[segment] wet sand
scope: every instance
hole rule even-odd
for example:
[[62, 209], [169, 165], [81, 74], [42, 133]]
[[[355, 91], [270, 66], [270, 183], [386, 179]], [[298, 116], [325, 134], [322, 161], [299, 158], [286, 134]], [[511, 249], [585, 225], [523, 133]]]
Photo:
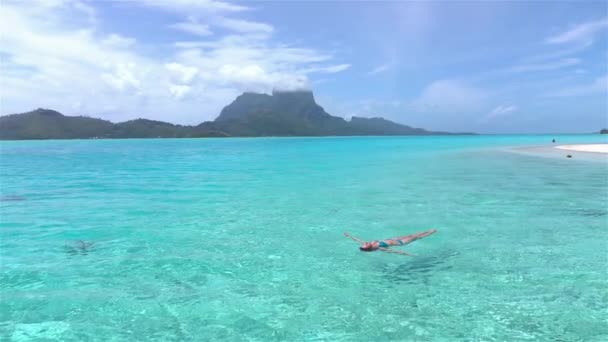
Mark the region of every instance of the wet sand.
[[601, 153], [608, 154], [608, 144], [580, 144], [576, 145], [563, 145], [557, 146], [554, 148], [565, 150], [573, 151], [582, 152]]
[[541, 146], [530, 146], [509, 148], [509, 150], [517, 153], [541, 157], [557, 158], [592, 161], [608, 162], [608, 144], [579, 144], [575, 145], [561, 145], [553, 146], [549, 145]]

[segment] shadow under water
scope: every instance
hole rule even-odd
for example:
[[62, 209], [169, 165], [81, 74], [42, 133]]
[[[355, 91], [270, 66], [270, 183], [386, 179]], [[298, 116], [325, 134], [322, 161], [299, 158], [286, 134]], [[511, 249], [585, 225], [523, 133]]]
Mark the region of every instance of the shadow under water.
[[70, 241], [66, 241], [64, 248], [67, 254], [74, 256], [75, 255], [87, 255], [94, 247], [95, 242], [90, 242], [83, 240], [72, 240]]
[[453, 250], [449, 251], [445, 251], [435, 255], [425, 256], [416, 256], [406, 263], [401, 264], [395, 267], [394, 265], [385, 265], [382, 269], [384, 276], [383, 278], [396, 283], [421, 284], [419, 283], [427, 284], [432, 276], [437, 272], [451, 269], [452, 267], [449, 263], [450, 259], [456, 257], [459, 253], [458, 251]]
[[600, 209], [580, 209], [572, 213], [577, 214], [581, 216], [586, 216], [597, 217], [606, 216], [608, 213], [606, 210]]
[[0, 196], [0, 202], [10, 202], [21, 201], [25, 201], [26, 199], [25, 197], [17, 195], [3, 195], [5, 196]]

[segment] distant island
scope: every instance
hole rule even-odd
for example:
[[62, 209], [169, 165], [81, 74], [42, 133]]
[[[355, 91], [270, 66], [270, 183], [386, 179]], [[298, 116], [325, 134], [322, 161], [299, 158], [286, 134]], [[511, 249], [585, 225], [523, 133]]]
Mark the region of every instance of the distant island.
[[605, 128], [603, 129], [598, 133], [603, 134], [608, 134], [608, 129]]
[[354, 117], [349, 121], [329, 114], [317, 104], [311, 91], [274, 91], [271, 95], [255, 93], [244, 93], [223, 109], [218, 117], [213, 121], [204, 122], [195, 126], [186, 126], [145, 119], [139, 119], [116, 123], [105, 120], [81, 116], [66, 116], [56, 111], [48, 109], [39, 109], [26, 113], [0, 116], [0, 140], [53, 139], [166, 138], [231, 137], [290, 136], [419, 135], [473, 134], [462, 133], [435, 132], [403, 125], [381, 118], [368, 118]]

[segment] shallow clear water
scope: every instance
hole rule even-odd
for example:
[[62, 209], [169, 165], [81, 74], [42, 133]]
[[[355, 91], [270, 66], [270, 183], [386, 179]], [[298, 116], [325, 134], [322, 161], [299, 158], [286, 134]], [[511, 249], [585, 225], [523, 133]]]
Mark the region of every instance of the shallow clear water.
[[[484, 137], [409, 137], [58, 141], [1, 142], [0, 340], [200, 340], [258, 341], [517, 340], [587, 341], [608, 339], [608, 161], [604, 156], [588, 160], [520, 153], [511, 146], [546, 145], [552, 136], [492, 136]], [[343, 237], [344, 230], [367, 240], [387, 238], [433, 228], [440, 232], [405, 248], [418, 257], [359, 252], [357, 244]], [[599, 136], [558, 136], [559, 143], [607, 142]]]

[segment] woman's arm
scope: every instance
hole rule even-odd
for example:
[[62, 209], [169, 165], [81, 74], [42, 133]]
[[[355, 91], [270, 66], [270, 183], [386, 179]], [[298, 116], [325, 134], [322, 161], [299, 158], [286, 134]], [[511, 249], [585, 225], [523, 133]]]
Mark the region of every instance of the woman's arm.
[[378, 250], [390, 253], [400, 254], [410, 256], [415, 256], [414, 254], [410, 254], [406, 252], [393, 250], [386, 248], [379, 247]]
[[344, 232], [344, 236], [345, 236], [359, 243], [363, 244], [365, 242], [361, 240], [355, 237], [354, 237], [347, 232]]

